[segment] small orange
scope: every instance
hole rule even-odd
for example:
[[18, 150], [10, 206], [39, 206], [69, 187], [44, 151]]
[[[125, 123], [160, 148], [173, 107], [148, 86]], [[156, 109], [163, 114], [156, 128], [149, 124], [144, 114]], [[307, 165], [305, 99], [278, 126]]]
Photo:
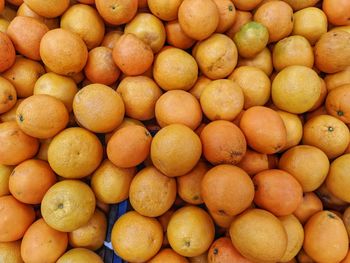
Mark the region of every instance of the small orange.
[[283, 121], [286, 128], [287, 134], [287, 141], [283, 149], [281, 150], [285, 150], [299, 144], [302, 138], [303, 132], [303, 124], [299, 116], [298, 115], [283, 111], [277, 111], [278, 115], [279, 114]]
[[75, 96], [73, 102], [73, 110], [77, 121], [84, 127], [93, 132], [102, 133], [111, 131], [121, 124], [124, 117], [125, 109], [123, 101], [120, 95], [110, 87], [102, 84], [90, 84], [79, 90], [79, 91]]
[[157, 255], [147, 262], [150, 263], [161, 263], [165, 262], [170, 263], [186, 263], [190, 262], [184, 257], [178, 254], [173, 250], [169, 248], [164, 248], [166, 249], [161, 250]]
[[2, 77], [0, 77], [0, 99], [1, 103], [0, 104], [0, 114], [6, 113], [14, 107], [17, 101], [17, 94], [14, 86], [6, 79]]
[[35, 222], [29, 227], [24, 236], [21, 245], [21, 256], [25, 262], [41, 262], [45, 261], [50, 262], [54, 262], [64, 253], [67, 248], [68, 244], [68, 237], [67, 233], [60, 232], [52, 228], [41, 218]]
[[201, 95], [201, 94], [206, 86], [208, 84], [212, 81], [211, 80], [205, 76], [201, 75], [202, 76], [199, 76], [197, 80], [192, 89], [189, 90], [190, 93], [199, 100]]
[[261, 0], [232, 0], [237, 9], [247, 11], [253, 10], [256, 7], [263, 1]]
[[[83, 40], [76, 34], [64, 29], [57, 29], [51, 30], [44, 35], [40, 43], [40, 55], [42, 60], [46, 66], [50, 68], [54, 72], [59, 74], [71, 76], [81, 71], [84, 67], [87, 61], [88, 57], [88, 51], [86, 46]], [[62, 43], [58, 46], [57, 43]]]
[[329, 22], [334, 25], [350, 25], [350, 5], [349, 1], [343, 0], [324, 0], [322, 4], [322, 8], [323, 10], [326, 14]]
[[16, 90], [17, 96], [21, 98], [26, 97], [33, 95], [34, 86], [39, 77], [45, 73], [45, 69], [39, 62], [17, 56], [16, 60], [14, 65], [2, 74], [2, 76], [12, 83]]
[[103, 150], [101, 144], [96, 135], [80, 127], [75, 127], [66, 129], [53, 138], [48, 150], [48, 161], [52, 169], [59, 175], [65, 178], [81, 178], [90, 175], [99, 165], [102, 159]]
[[310, 217], [314, 214], [318, 212], [323, 210], [323, 205], [321, 201], [314, 192], [307, 192], [309, 193], [304, 193], [302, 202], [300, 204], [293, 214], [297, 217], [300, 222], [300, 223], [305, 224]]
[[117, 30], [113, 31], [111, 31], [107, 32], [104, 36], [104, 38], [101, 44], [101, 46], [107, 47], [108, 48], [113, 49], [116, 43], [120, 37], [121, 36], [123, 35], [123, 31]]
[[70, 7], [62, 16], [60, 22], [60, 28], [68, 30], [80, 36], [86, 45], [89, 50], [96, 47], [100, 45], [103, 39], [105, 31], [105, 27], [104, 23], [102, 19], [98, 13], [94, 8], [84, 4], [75, 4]]
[[233, 25], [227, 30], [225, 34], [229, 36], [232, 39], [234, 37], [235, 33], [239, 31], [241, 27], [250, 21], [252, 21], [252, 14], [249, 12], [238, 10], [236, 10], [235, 19]]
[[138, 0], [95, 0], [96, 7], [98, 11], [105, 21], [110, 24], [115, 25], [119, 25], [124, 24], [130, 21], [135, 15], [137, 11], [138, 4]]
[[56, 183], [56, 176], [51, 168], [47, 162], [40, 160], [31, 159], [23, 162], [17, 166], [13, 170], [9, 180], [9, 189], [12, 195], [18, 200], [24, 203], [31, 204], [40, 204], [45, 194], [50, 187]]
[[325, 105], [326, 105], [327, 112], [331, 115], [339, 119], [345, 123], [350, 124], [349, 108], [350, 94], [350, 84], [347, 84], [333, 89], [328, 93]]
[[6, 33], [0, 32], [0, 57], [2, 58], [0, 62], [0, 72], [6, 71], [8, 69], [15, 63], [16, 54], [15, 49], [12, 42]]
[[101, 46], [93, 49], [89, 52], [89, 56], [85, 67], [84, 72], [87, 78], [93, 83], [98, 83], [108, 85], [110, 85], [116, 82], [120, 74], [120, 71], [113, 60], [112, 51], [110, 48], [104, 47]]
[[19, 263], [23, 263], [23, 260], [21, 256], [21, 241], [19, 240], [20, 241], [6, 242], [0, 242], [0, 261], [4, 262]]
[[245, 58], [240, 58], [238, 61], [238, 66], [251, 66], [256, 67], [262, 70], [269, 76], [270, 76], [273, 70], [272, 56], [270, 51], [268, 48], [264, 48], [263, 50], [254, 57], [249, 59]]
[[235, 5], [233, 5], [231, 0], [214, 0], [214, 1], [217, 6], [219, 13], [219, 23], [216, 29], [217, 34], [218, 33], [223, 33], [225, 32], [232, 27], [235, 21], [236, 17], [236, 10]]
[[82, 248], [73, 248], [68, 251], [59, 258], [56, 263], [72, 263], [70, 262], [79, 263], [103, 263], [103, 261], [99, 255], [88, 249]]
[[256, 11], [254, 15], [254, 20], [264, 25], [268, 29], [269, 33], [269, 42], [274, 42], [288, 36], [292, 32], [293, 28], [293, 9], [286, 3], [282, 1], [270, 1], [260, 6]]
[[[34, 18], [22, 16], [18, 16], [13, 20], [12, 20], [7, 30], [7, 34], [11, 39], [17, 51], [21, 54], [31, 59], [36, 60], [41, 60], [39, 49], [40, 49], [40, 42], [42, 38], [50, 29], [43, 23]], [[27, 30], [24, 35], [23, 30]]]
[[327, 90], [330, 91], [335, 88], [346, 84], [350, 84], [350, 76], [349, 71], [350, 73], [350, 67], [347, 67], [347, 68], [343, 70], [333, 74], [327, 74], [324, 80], [326, 84]]
[[38, 150], [39, 146], [39, 142], [37, 139], [30, 136], [24, 133], [19, 127], [15, 121], [0, 123], [0, 164], [9, 165], [16, 165], [30, 158], [34, 157]]
[[13, 169], [13, 167], [0, 164], [0, 197], [3, 196], [8, 195], [10, 194], [9, 185], [9, 179]]
[[[203, 40], [209, 37], [211, 34], [215, 32], [219, 24], [220, 17], [218, 8], [214, 1], [210, 0], [184, 0], [180, 6], [178, 13], [178, 17], [181, 27], [188, 36], [196, 40]], [[202, 27], [205, 22], [206, 26]]]
[[124, 102], [125, 106], [125, 114], [130, 117], [139, 120], [148, 120], [154, 118], [155, 114], [155, 106], [157, 101], [162, 94], [162, 90], [158, 86], [153, 79], [145, 76], [135, 76], [133, 77], [127, 77], [122, 80], [117, 87], [117, 91], [121, 96]]
[[68, 0], [54, 0], [50, 1], [40, 0], [24, 0], [25, 3], [35, 12], [40, 15], [44, 17], [51, 18], [57, 17], [63, 14], [65, 10], [69, 7], [70, 1]]
[[119, 167], [124, 168], [128, 168], [137, 166], [145, 160], [149, 154], [152, 140], [152, 136], [151, 135], [146, 128], [138, 125], [131, 125], [118, 130], [114, 133], [108, 142], [107, 147], [107, 151], [108, 159], [114, 164]]
[[25, 99], [18, 107], [16, 113], [16, 119], [17, 123], [22, 130], [29, 135], [34, 137], [43, 139], [50, 138], [54, 136], [58, 133], [65, 128], [68, 123], [68, 112], [64, 104], [60, 100], [48, 95], [41, 94], [37, 95], [34, 95]]
[[85, 248], [93, 250], [96, 250], [102, 246], [106, 235], [107, 227], [107, 221], [106, 217], [104, 213], [98, 209], [96, 209], [93, 215], [87, 224], [69, 233], [68, 232], [68, 236], [69, 244], [73, 247], [78, 247]]
[[178, 20], [172, 20], [174, 21], [170, 21], [166, 22], [165, 26], [167, 42], [171, 45], [178, 48], [183, 49], [187, 49], [193, 46], [195, 42], [195, 40], [186, 35], [182, 29]]
[[159, 125], [162, 127], [166, 126], [170, 124], [178, 123], [183, 124], [194, 130], [198, 127], [202, 120], [202, 111], [200, 105], [198, 101], [194, 96], [187, 92], [182, 90], [170, 90], [160, 96], [156, 103], [155, 108], [155, 116]]
[[127, 75], [139, 75], [145, 72], [152, 64], [154, 57], [152, 50], [149, 45], [145, 43], [136, 36], [130, 33], [126, 33], [119, 38], [114, 47], [112, 53], [114, 61], [121, 71]]
[[147, 3], [149, 9], [153, 14], [161, 19], [161, 20], [166, 21], [171, 21], [177, 19], [178, 14], [178, 10], [183, 0], [171, 0], [166, 2], [161, 0], [148, 0]]
[[31, 206], [20, 202], [10, 195], [0, 197], [0, 226], [2, 230], [0, 234], [0, 242], [6, 242], [15, 241], [21, 239], [28, 228], [35, 220], [35, 215], [34, 208]]
[[305, 9], [309, 7], [314, 6], [320, 1], [318, 0], [282, 0], [285, 2], [289, 4], [293, 9], [293, 10], [297, 11], [301, 9]]
[[161, 88], [165, 90], [172, 90], [176, 89], [189, 90], [195, 83], [197, 79], [198, 75], [198, 66], [195, 59], [191, 55], [184, 51], [180, 49], [176, 48], [168, 48], [158, 53], [155, 59], [153, 70], [154, 79]]

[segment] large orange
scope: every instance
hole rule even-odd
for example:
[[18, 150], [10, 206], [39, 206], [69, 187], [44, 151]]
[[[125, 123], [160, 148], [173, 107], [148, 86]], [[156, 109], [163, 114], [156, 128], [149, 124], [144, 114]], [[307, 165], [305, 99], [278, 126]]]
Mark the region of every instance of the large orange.
[[43, 219], [39, 219], [30, 226], [26, 232], [22, 240], [21, 247], [21, 256], [25, 262], [54, 262], [64, 253], [67, 248], [68, 244], [68, 237], [67, 233], [60, 232], [50, 227]]
[[35, 214], [34, 209], [32, 206], [24, 204], [20, 202], [10, 195], [0, 197], [0, 226], [1, 230], [0, 237], [0, 242], [6, 242], [15, 241], [21, 239], [28, 228], [35, 220]]
[[350, 25], [350, 5], [349, 1], [345, 0], [324, 0], [322, 6], [323, 11], [325, 12], [330, 23], [334, 25]]
[[[242, 212], [250, 206], [254, 197], [254, 185], [248, 174], [240, 168], [230, 165], [218, 165], [208, 171], [205, 175], [201, 183], [201, 195], [206, 205], [210, 211], [223, 215], [233, 216]], [[238, 202], [234, 201], [236, 200], [241, 200]]]
[[31, 204], [40, 204], [45, 194], [50, 187], [55, 184], [56, 180], [56, 176], [52, 170], [47, 162], [40, 160], [32, 159], [23, 162], [17, 166], [16, 166], [11, 175], [9, 181], [9, 189], [12, 195], [18, 200], [24, 203]]
[[51, 227], [59, 231], [68, 232], [78, 229], [87, 223], [93, 215], [96, 203], [95, 197], [90, 187], [86, 184], [77, 180], [64, 180], [57, 183], [50, 188], [46, 193], [41, 204], [41, 213], [46, 223]]

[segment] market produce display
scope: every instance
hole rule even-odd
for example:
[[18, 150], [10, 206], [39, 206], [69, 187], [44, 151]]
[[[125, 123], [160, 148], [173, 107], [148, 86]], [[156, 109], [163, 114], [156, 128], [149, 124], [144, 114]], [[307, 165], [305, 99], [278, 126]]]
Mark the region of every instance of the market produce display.
[[0, 0], [0, 263], [242, 263], [350, 263], [349, 237], [350, 233], [350, 0]]

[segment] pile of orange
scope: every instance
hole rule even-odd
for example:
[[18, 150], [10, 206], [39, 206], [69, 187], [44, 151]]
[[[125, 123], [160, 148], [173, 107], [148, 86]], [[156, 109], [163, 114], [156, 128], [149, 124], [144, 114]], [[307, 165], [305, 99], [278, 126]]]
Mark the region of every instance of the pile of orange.
[[0, 0], [0, 262], [13, 263], [96, 263], [103, 262], [96, 252], [103, 246], [107, 229], [109, 206], [129, 199], [131, 209], [114, 223], [111, 240], [114, 251], [126, 262], [172, 263], [295, 262], [349, 263], [350, 201], [350, 0], [342, 0], [26, 0]]

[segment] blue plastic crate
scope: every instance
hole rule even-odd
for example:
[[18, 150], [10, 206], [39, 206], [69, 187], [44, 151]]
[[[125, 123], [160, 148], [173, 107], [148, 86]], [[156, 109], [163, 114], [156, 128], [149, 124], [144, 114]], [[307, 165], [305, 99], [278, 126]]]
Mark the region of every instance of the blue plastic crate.
[[101, 256], [103, 257], [105, 263], [127, 263], [121, 259], [113, 250], [111, 243], [111, 234], [113, 226], [116, 220], [128, 211], [130, 207], [129, 203], [127, 200], [118, 204], [112, 205], [109, 213], [108, 224], [106, 240], [105, 239], [103, 251]]

